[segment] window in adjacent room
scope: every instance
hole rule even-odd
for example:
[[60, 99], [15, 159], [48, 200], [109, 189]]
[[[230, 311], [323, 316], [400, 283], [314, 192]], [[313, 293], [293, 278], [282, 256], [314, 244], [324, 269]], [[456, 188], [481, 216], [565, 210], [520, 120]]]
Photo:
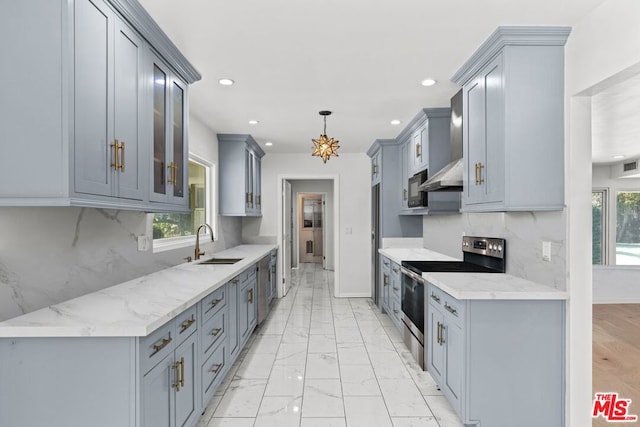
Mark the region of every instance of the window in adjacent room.
[[607, 214], [606, 210], [607, 190], [594, 190], [592, 193], [592, 264], [606, 264], [606, 234]]
[[[212, 182], [212, 164], [190, 155], [189, 163], [188, 192], [190, 212], [186, 214], [166, 213], [157, 213], [153, 215], [153, 242], [154, 251], [159, 251], [192, 245], [195, 239], [195, 233], [198, 226], [204, 223], [210, 224], [214, 230], [212, 207], [213, 207]], [[201, 238], [208, 236], [202, 231]]]
[[618, 265], [640, 265], [640, 191], [618, 191], [616, 197], [616, 226], [615, 230], [616, 234], [616, 244], [615, 263]]

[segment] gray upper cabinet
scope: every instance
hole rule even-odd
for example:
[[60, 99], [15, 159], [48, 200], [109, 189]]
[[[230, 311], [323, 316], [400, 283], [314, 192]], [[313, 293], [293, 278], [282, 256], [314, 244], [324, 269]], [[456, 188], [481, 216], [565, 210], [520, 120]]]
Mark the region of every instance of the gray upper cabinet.
[[75, 5], [74, 62], [75, 84], [74, 101], [74, 188], [77, 193], [119, 197], [137, 200], [144, 200], [143, 188], [144, 154], [141, 149], [142, 122], [141, 118], [143, 93], [139, 77], [142, 69], [143, 43], [137, 33], [127, 26], [108, 5], [102, 2], [77, 1]]
[[382, 150], [378, 150], [376, 153], [371, 156], [371, 182], [372, 186], [380, 183], [381, 181], [382, 172], [381, 167], [382, 169], [381, 160]]
[[428, 120], [423, 122], [419, 128], [414, 131], [411, 137], [411, 145], [409, 161], [411, 173], [412, 175], [427, 168], [429, 164], [428, 148], [429, 144], [429, 124]]
[[[136, 0], [80, 0], [58, 1], [35, 0], [28, 2], [19, 2], [0, 18], [0, 50], [12, 60], [12, 66], [0, 69], [0, 78], [12, 82], [0, 99], [1, 119], [0, 126], [3, 130], [3, 155], [0, 161], [0, 206], [85, 206], [152, 211], [184, 211], [188, 209], [186, 192], [187, 130], [187, 85], [201, 79], [199, 75]], [[153, 144], [157, 144], [153, 71], [153, 63], [158, 63], [166, 77], [163, 140], [165, 148], [163, 179], [168, 183], [165, 193], [155, 192], [153, 170], [157, 153]], [[15, 34], [27, 26], [30, 34], [16, 39]]]
[[220, 205], [220, 214], [224, 216], [261, 216], [262, 201], [261, 196], [261, 160], [265, 153], [250, 135], [244, 134], [218, 134], [220, 179], [219, 189]]
[[428, 178], [448, 164], [451, 160], [450, 137], [450, 123], [451, 115], [450, 108], [427, 108], [421, 110], [407, 126], [401, 132], [395, 140], [400, 144], [401, 156], [400, 160], [402, 168], [400, 185], [397, 190], [401, 195], [400, 204], [401, 208], [400, 215], [418, 215], [448, 213], [457, 213], [460, 208], [460, 194], [456, 192], [429, 192], [428, 197], [428, 207], [408, 208], [408, 179], [416, 173], [426, 170]]
[[499, 27], [481, 46], [453, 77], [452, 81], [463, 86], [464, 130], [464, 168], [462, 210], [467, 212], [558, 210], [564, 209], [564, 45], [570, 32], [570, 27]]
[[147, 71], [148, 81], [152, 85], [153, 103], [151, 122], [152, 126], [153, 149], [151, 183], [151, 201], [175, 205], [188, 209], [188, 192], [185, 188], [188, 184], [188, 162], [186, 124], [187, 87], [171, 69], [159, 58], [149, 51], [150, 58]]

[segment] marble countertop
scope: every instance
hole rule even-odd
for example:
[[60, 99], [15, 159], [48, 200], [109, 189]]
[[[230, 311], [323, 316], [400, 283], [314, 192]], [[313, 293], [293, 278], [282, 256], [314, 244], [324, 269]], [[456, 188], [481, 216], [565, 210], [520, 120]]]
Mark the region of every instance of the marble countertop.
[[0, 323], [0, 337], [72, 337], [87, 336], [102, 337], [145, 336], [190, 307], [271, 252], [278, 245], [240, 245], [202, 258], [203, 261], [211, 256], [243, 259], [233, 265], [196, 265], [199, 262], [185, 263], [135, 279], [55, 305], [32, 312]]
[[389, 248], [385, 248], [379, 249], [379, 253], [399, 264], [403, 261], [458, 261], [462, 259], [452, 257], [420, 247], [414, 247], [396, 248], [393, 247]]
[[568, 293], [549, 286], [530, 281], [507, 274], [495, 273], [430, 273], [421, 274], [428, 282], [436, 286], [455, 298], [460, 300], [473, 299], [518, 300], [564, 300], [568, 299]]

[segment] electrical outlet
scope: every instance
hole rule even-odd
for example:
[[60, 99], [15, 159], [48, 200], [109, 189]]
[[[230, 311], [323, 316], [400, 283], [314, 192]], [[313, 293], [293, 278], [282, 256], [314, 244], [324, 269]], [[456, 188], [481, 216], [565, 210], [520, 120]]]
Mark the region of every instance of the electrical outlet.
[[550, 261], [551, 257], [551, 242], [549, 241], [543, 241], [542, 244], [542, 259], [545, 261]]
[[144, 235], [139, 235], [141, 236], [137, 236], [137, 247], [138, 251], [147, 251], [148, 249], [148, 240], [146, 236]]

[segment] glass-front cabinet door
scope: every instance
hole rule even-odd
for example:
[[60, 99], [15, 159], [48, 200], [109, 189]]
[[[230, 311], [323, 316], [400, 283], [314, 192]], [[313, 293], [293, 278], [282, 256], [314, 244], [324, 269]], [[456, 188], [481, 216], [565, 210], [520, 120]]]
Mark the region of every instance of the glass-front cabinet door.
[[174, 205], [183, 205], [188, 210], [188, 193], [185, 187], [187, 182], [186, 117], [186, 107], [187, 97], [186, 84], [179, 80], [175, 74], [158, 58], [152, 54], [153, 120], [153, 165], [151, 201], [162, 202]]

